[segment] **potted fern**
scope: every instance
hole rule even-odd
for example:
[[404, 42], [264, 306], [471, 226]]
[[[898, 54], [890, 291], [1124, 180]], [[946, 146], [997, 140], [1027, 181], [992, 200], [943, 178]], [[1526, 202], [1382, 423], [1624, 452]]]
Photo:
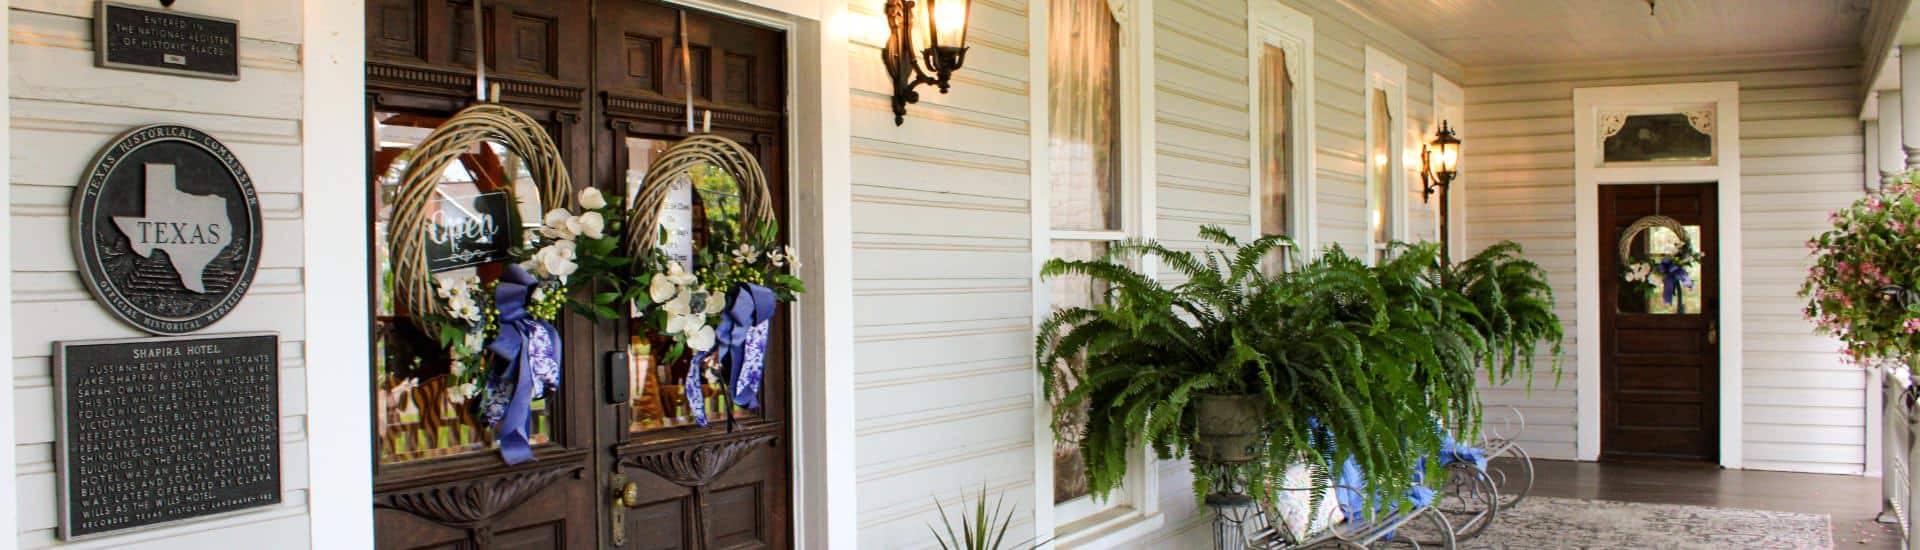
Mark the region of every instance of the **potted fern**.
[[1431, 284], [1457, 292], [1469, 301], [1478, 315], [1469, 319], [1486, 342], [1488, 351], [1479, 364], [1494, 385], [1503, 385], [1517, 377], [1530, 387], [1533, 377], [1537, 346], [1546, 343], [1556, 384], [1559, 380], [1563, 333], [1561, 321], [1555, 312], [1556, 302], [1544, 268], [1524, 257], [1522, 246], [1510, 241], [1501, 241], [1456, 264], [1449, 264], [1443, 256], [1428, 276]]
[[[1042, 266], [1042, 278], [1083, 275], [1109, 288], [1103, 303], [1058, 310], [1042, 323], [1036, 344], [1039, 373], [1059, 413], [1084, 408], [1084, 425], [1067, 425], [1055, 414], [1056, 434], [1076, 429], [1091, 491], [1103, 497], [1120, 484], [1132, 450], [1145, 443], [1163, 458], [1193, 457], [1197, 498], [1221, 484], [1251, 488], [1254, 498], [1265, 498], [1269, 483], [1292, 465], [1304, 463], [1323, 481], [1336, 464], [1359, 464], [1368, 485], [1387, 495], [1404, 494], [1421, 459], [1439, 446], [1424, 386], [1415, 380], [1410, 364], [1386, 350], [1412, 341], [1404, 326], [1417, 320], [1395, 315], [1388, 287], [1381, 285], [1369, 266], [1335, 249], [1288, 273], [1267, 276], [1257, 268], [1265, 255], [1292, 252], [1287, 239], [1272, 236], [1243, 244], [1218, 227], [1206, 227], [1200, 235], [1214, 246], [1198, 253], [1171, 249], [1154, 242], [1125, 242], [1097, 260], [1053, 260]], [[1154, 256], [1182, 282], [1163, 283], [1129, 266], [1143, 256]], [[1056, 374], [1060, 364], [1079, 365]]]

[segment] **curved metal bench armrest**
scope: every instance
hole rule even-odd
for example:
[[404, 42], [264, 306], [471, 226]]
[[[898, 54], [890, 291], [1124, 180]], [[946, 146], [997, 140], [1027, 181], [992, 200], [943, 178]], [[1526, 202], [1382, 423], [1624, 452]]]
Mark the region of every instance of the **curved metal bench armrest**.
[[[1513, 405], [1502, 405], [1511, 413], [1501, 417], [1501, 424], [1493, 425], [1484, 421], [1480, 436], [1480, 443], [1483, 448], [1490, 449], [1497, 443], [1507, 443], [1519, 439], [1520, 434], [1524, 433], [1526, 426], [1525, 414]], [[1490, 451], [1489, 456], [1495, 454]]]

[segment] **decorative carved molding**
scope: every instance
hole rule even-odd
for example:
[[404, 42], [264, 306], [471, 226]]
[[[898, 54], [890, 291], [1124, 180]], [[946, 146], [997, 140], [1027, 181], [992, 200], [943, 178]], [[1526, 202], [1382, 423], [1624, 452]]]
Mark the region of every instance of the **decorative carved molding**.
[[1714, 136], [1715, 120], [1715, 112], [1711, 109], [1703, 109], [1683, 112], [1688, 120], [1691, 127], [1705, 135]]
[[519, 505], [557, 480], [570, 475], [579, 476], [586, 467], [578, 462], [544, 469], [522, 470], [499, 475], [462, 480], [449, 484], [435, 485], [385, 494], [374, 502], [376, 507], [403, 511], [439, 524], [467, 530], [470, 541], [479, 547], [488, 547], [492, 537], [491, 526], [496, 517]]
[[[605, 109], [611, 115], [682, 124], [686, 119], [686, 106], [682, 103], [670, 101], [603, 93]], [[711, 113], [713, 126], [759, 131], [775, 131], [781, 127], [782, 117], [779, 113], [757, 113], [708, 108], [695, 105], [696, 112]]]
[[1601, 113], [1601, 137], [1603, 140], [1611, 137], [1618, 133], [1624, 126], [1627, 117], [1627, 113]]
[[755, 446], [774, 440], [774, 434], [761, 434], [743, 438], [709, 442], [687, 447], [668, 449], [632, 457], [626, 460], [626, 464], [647, 470], [673, 483], [687, 487], [698, 487], [706, 485], [731, 468]]
[[[366, 77], [370, 84], [384, 84], [413, 89], [426, 90], [454, 96], [471, 96], [475, 77], [468, 73], [432, 68], [368, 62]], [[488, 82], [500, 84], [502, 97], [514, 102], [577, 108], [585, 93], [584, 88], [506, 78], [490, 73]]]

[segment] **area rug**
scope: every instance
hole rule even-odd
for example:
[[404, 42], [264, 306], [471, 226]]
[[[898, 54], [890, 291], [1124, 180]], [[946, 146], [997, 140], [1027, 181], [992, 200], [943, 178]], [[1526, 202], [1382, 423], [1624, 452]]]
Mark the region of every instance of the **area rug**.
[[1478, 537], [1460, 544], [1461, 549], [1482, 550], [1553, 549], [1806, 549], [1827, 550], [1833, 548], [1831, 522], [1829, 515], [1683, 505], [1637, 503], [1540, 497], [1531, 497], [1515, 508], [1502, 512], [1493, 525]]

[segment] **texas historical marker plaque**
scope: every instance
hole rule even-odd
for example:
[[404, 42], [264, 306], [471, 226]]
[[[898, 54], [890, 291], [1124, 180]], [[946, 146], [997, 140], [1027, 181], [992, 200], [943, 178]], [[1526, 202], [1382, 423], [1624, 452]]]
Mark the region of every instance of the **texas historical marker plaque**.
[[60, 536], [69, 540], [234, 512], [281, 503], [278, 336], [268, 333], [67, 342], [56, 343], [54, 372], [57, 400]]
[[154, 125], [137, 128], [119, 137], [101, 152], [77, 189], [73, 204], [75, 254], [89, 291], [116, 316], [151, 333], [175, 335], [201, 330], [231, 312], [245, 295], [257, 270], [261, 247], [261, 220], [258, 199], [248, 174], [230, 149], [204, 132], [180, 125]]

